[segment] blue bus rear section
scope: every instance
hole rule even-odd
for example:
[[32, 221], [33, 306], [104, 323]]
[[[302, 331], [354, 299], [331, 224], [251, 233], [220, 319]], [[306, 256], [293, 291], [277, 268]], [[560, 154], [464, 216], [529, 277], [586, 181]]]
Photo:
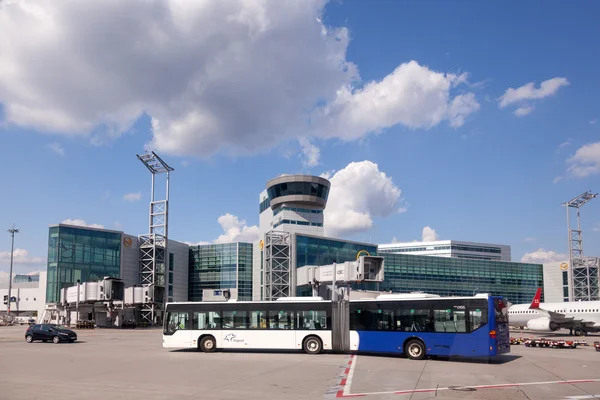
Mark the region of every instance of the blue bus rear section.
[[474, 328], [469, 332], [435, 332], [434, 323], [432, 319], [429, 331], [375, 330], [355, 330], [358, 340], [356, 351], [370, 353], [404, 354], [406, 344], [413, 339], [419, 339], [424, 343], [426, 354], [431, 356], [450, 357], [487, 357], [499, 355], [510, 352], [510, 337], [508, 321], [507, 305], [501, 297], [489, 296], [487, 300], [487, 323]]
[[411, 339], [419, 339], [424, 342], [427, 355], [446, 357], [458, 356], [465, 357], [482, 357], [496, 355], [497, 347], [494, 340], [490, 338], [489, 330], [485, 329], [481, 329], [470, 333], [451, 334], [447, 333], [423, 332], [388, 332], [366, 331], [357, 331], [359, 338], [358, 352], [389, 353], [404, 354], [404, 345]]

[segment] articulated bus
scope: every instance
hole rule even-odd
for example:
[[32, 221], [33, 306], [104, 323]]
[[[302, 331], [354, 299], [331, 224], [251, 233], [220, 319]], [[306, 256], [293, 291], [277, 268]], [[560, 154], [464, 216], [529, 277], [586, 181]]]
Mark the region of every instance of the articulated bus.
[[302, 350], [310, 354], [317, 354], [326, 350], [406, 355], [410, 359], [420, 360], [428, 356], [459, 357], [486, 357], [509, 353], [510, 347], [507, 306], [501, 297], [479, 294], [472, 297], [445, 297], [423, 294], [384, 294], [376, 298], [334, 302], [317, 297], [282, 298], [275, 301], [179, 302], [166, 304], [163, 335], [163, 348], [196, 348], [208, 353], [220, 349], [257, 349]]

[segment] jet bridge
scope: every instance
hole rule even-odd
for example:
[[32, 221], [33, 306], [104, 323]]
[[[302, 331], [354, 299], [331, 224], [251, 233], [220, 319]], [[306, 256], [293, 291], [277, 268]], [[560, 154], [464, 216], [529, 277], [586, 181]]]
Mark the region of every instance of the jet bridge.
[[317, 296], [322, 289], [321, 285], [325, 283], [326, 289], [330, 288], [332, 292], [337, 294], [337, 284], [342, 283], [348, 284], [352, 283], [369, 282], [383, 282], [384, 278], [384, 258], [380, 256], [361, 255], [357, 257], [357, 260], [318, 266], [304, 266], [297, 269], [296, 274], [296, 278], [297, 286], [311, 285], [313, 289], [313, 296]]

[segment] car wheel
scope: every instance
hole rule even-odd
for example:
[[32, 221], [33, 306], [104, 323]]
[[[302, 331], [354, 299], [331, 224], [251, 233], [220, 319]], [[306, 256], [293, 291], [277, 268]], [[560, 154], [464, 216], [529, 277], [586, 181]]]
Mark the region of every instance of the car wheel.
[[31, 335], [26, 335], [26, 339], [25, 337], [27, 343], [32, 343], [33, 341], [33, 336]]
[[58, 336], [54, 336], [52, 340], [54, 342], [52, 343], [58, 344], [60, 342], [60, 338]]
[[200, 347], [203, 352], [214, 352], [216, 349], [216, 342], [213, 336], [207, 336], [202, 339], [200, 343]]
[[406, 344], [405, 349], [405, 353], [408, 358], [412, 360], [420, 360], [424, 359], [426, 355], [424, 343], [420, 340], [411, 340]]
[[304, 340], [303, 347], [304, 351], [308, 354], [317, 354], [321, 352], [322, 350], [322, 345], [321, 341], [318, 337], [312, 336], [310, 336]]

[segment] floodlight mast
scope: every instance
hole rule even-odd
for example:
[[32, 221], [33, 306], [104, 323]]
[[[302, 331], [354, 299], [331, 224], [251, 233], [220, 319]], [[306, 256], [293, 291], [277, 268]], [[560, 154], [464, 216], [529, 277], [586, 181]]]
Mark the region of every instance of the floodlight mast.
[[7, 316], [10, 316], [11, 310], [11, 302], [12, 296], [11, 292], [12, 288], [12, 281], [13, 277], [12, 276], [13, 266], [14, 244], [14, 237], [15, 233], [19, 233], [19, 229], [15, 229], [15, 225], [13, 222], [13, 227], [7, 231], [11, 234], [11, 251], [10, 256], [9, 279], [8, 293], [7, 306]]
[[[139, 236], [139, 254], [140, 282], [144, 290], [144, 303], [141, 309], [141, 320], [152, 325], [162, 323], [159, 317], [159, 313], [165, 301], [166, 273], [167, 264], [169, 192], [169, 186], [170, 172], [174, 170], [153, 151], [136, 157], [148, 168], [152, 175], [151, 188], [151, 196], [149, 212], [149, 234]], [[156, 200], [155, 191], [155, 184], [156, 174], [166, 174], [166, 192], [163, 200]]]
[[[583, 243], [580, 216], [580, 208], [585, 204], [599, 195], [587, 191], [574, 198], [569, 201], [562, 204], [567, 210], [568, 244], [569, 248], [569, 257], [568, 280], [570, 284], [568, 301], [591, 301], [599, 299], [598, 286], [598, 265], [589, 262], [588, 258], [583, 255]], [[577, 229], [571, 229], [571, 222], [570, 209], [575, 207], [576, 211]]]

